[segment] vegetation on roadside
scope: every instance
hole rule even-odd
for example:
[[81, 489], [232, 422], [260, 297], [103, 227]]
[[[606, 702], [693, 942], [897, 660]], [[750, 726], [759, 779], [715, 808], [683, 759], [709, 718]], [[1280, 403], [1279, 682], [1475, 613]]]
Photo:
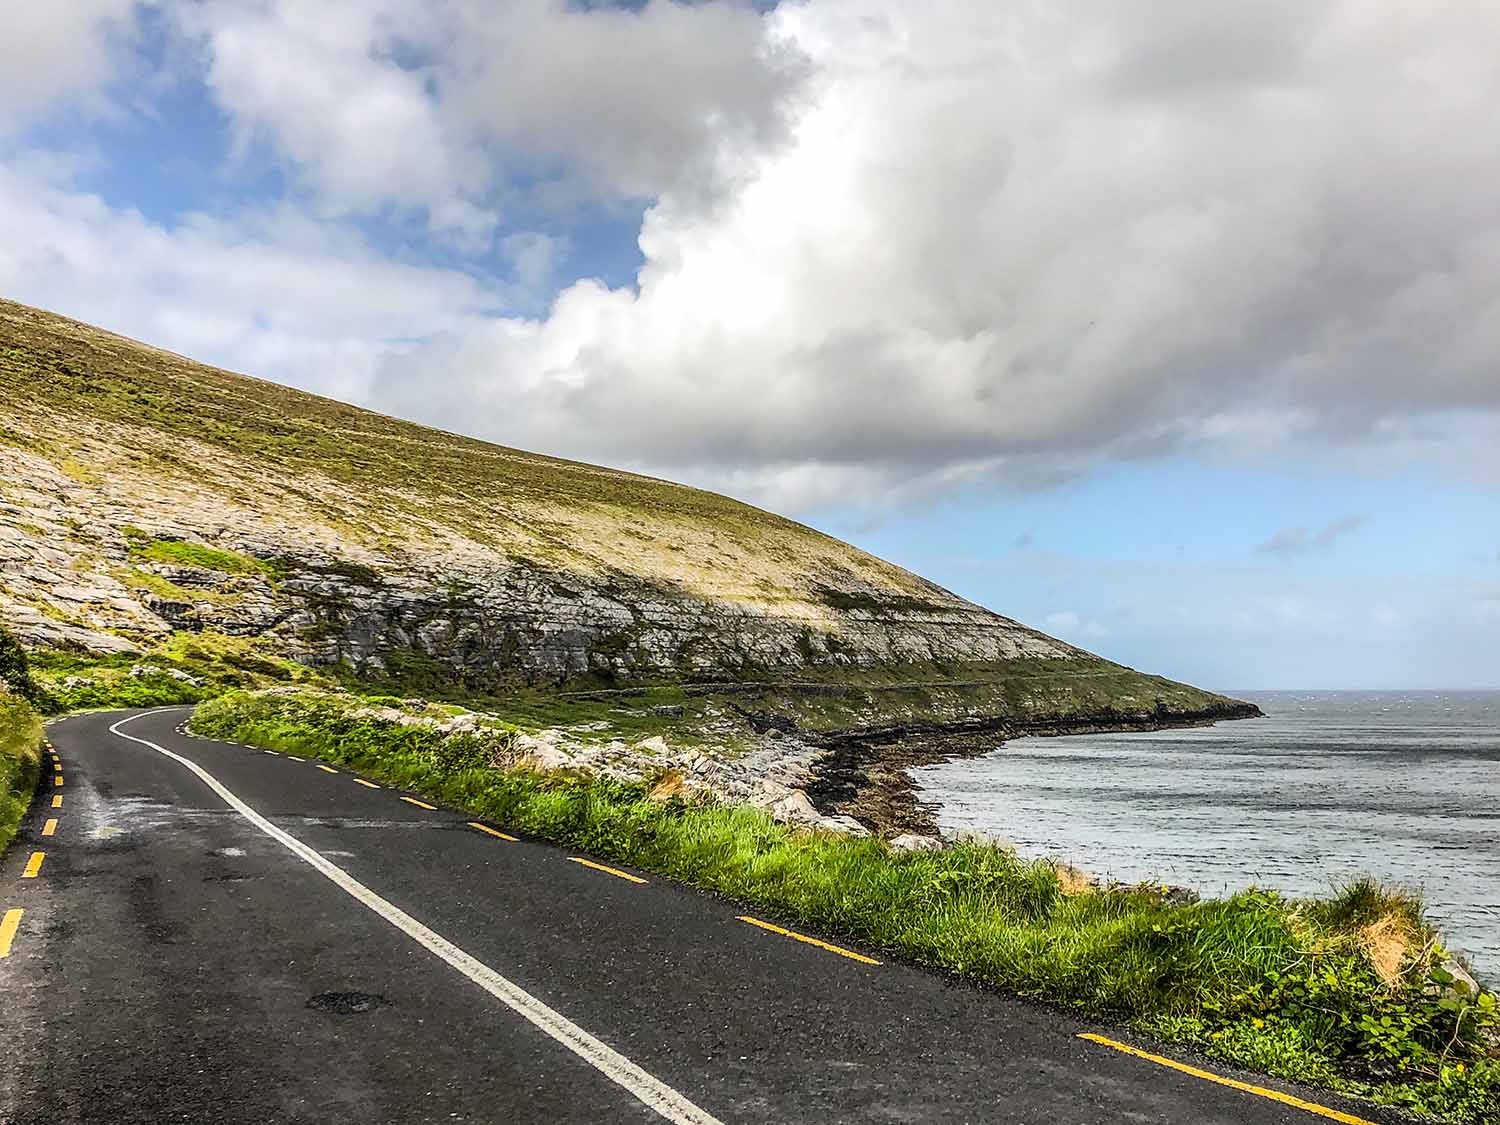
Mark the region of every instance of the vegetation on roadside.
[[36, 785], [42, 739], [42, 727], [37, 711], [24, 699], [0, 690], [0, 855], [9, 846], [28, 807]]
[[200, 706], [192, 722], [198, 733], [336, 761], [463, 808], [525, 833], [668, 876], [918, 962], [1195, 1048], [1221, 1061], [1370, 1098], [1454, 1121], [1484, 1123], [1500, 1114], [1500, 1067], [1492, 1048], [1497, 1015], [1494, 995], [1474, 992], [1444, 967], [1444, 955], [1413, 897], [1361, 882], [1326, 900], [1299, 901], [1256, 889], [1218, 901], [1176, 904], [1157, 888], [1079, 888], [1049, 862], [1024, 860], [1007, 848], [969, 843], [938, 852], [894, 853], [884, 842], [793, 831], [754, 809], [646, 799], [647, 787], [587, 777], [500, 769], [512, 734], [497, 728], [449, 733], [356, 714], [356, 701], [326, 694], [232, 694]]
[[28, 806], [36, 785], [43, 733], [39, 716], [32, 703], [38, 689], [31, 675], [26, 652], [4, 628], [0, 626], [0, 855], [8, 847]]
[[30, 658], [38, 705], [50, 713], [92, 709], [158, 706], [199, 702], [236, 689], [251, 689], [279, 684], [324, 682], [313, 670], [275, 654], [267, 644], [257, 639], [206, 632], [174, 634], [142, 655], [100, 655], [57, 650], [35, 650]]

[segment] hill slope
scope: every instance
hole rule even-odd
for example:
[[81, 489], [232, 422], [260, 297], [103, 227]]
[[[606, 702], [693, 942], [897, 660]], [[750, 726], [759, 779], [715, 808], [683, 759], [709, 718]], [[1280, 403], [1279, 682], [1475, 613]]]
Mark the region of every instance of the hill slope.
[[[185, 632], [248, 638], [267, 653], [375, 681], [491, 694], [531, 686], [591, 688], [666, 683], [804, 684], [805, 719], [826, 726], [1105, 709], [1172, 715], [1224, 710], [1228, 700], [1121, 668], [965, 600], [911, 573], [807, 527], [721, 496], [637, 475], [513, 450], [437, 431], [204, 365], [47, 312], [0, 301], [0, 619], [29, 644], [130, 659]], [[842, 685], [859, 687], [858, 706], [830, 705]]]

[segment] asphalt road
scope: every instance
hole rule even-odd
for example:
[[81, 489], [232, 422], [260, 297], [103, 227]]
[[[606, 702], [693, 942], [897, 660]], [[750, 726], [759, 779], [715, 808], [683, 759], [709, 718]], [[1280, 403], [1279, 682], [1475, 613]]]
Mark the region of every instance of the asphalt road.
[[[415, 804], [341, 769], [178, 733], [185, 709], [73, 716], [49, 727], [57, 754], [20, 835], [0, 865], [0, 910], [10, 917], [9, 953], [0, 958], [0, 1121], [21, 1123], [308, 1122], [1032, 1122], [1298, 1123], [1330, 1118], [1080, 1038], [1080, 1033], [1125, 1036], [898, 963], [825, 934], [818, 945], [741, 919], [756, 912], [649, 875], [585, 865], [583, 854], [485, 832], [462, 813]], [[1369, 1121], [1386, 1117], [1315, 1094], [1199, 1063], [1219, 1075], [1279, 1090]]]

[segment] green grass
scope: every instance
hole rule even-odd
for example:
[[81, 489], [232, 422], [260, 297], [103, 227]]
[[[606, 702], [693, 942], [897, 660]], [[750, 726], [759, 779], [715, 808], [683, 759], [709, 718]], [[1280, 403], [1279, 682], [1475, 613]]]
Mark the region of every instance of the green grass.
[[[925, 619], [935, 633], [1000, 623], [918, 576], [796, 522], [716, 494], [617, 470], [534, 454], [442, 432], [191, 361], [44, 311], [0, 300], [0, 414], [18, 445], [95, 493], [103, 480], [142, 501], [110, 508], [136, 562], [191, 566], [268, 578], [313, 615], [300, 640], [336, 641], [349, 626], [350, 599], [337, 584], [286, 581], [319, 576], [373, 589], [425, 562], [439, 569], [455, 552], [521, 597], [604, 597], [637, 611], [609, 634], [588, 639], [595, 660], [561, 674], [569, 688], [731, 681], [765, 683], [764, 698], [743, 705], [787, 715], [813, 731], [994, 716], [1073, 715], [1105, 707], [1140, 713], [1157, 706], [1195, 710], [1214, 697], [1031, 637], [1053, 659], [1001, 661], [987, 666], [954, 661], [883, 657], [882, 631], [899, 639], [906, 614]], [[432, 620], [478, 625], [484, 651], [447, 664], [412, 649], [380, 652], [385, 667], [371, 690], [482, 698], [556, 683], [527, 659], [528, 630], [500, 627], [477, 605], [478, 590], [434, 580]], [[145, 497], [176, 495], [193, 500], [180, 508], [199, 528], [163, 539]], [[166, 598], [226, 602], [242, 593], [181, 591], [163, 579], [140, 579], [144, 566], [127, 579]], [[660, 607], [676, 603], [702, 622], [700, 635], [680, 636]], [[114, 558], [112, 533], [88, 544], [99, 558]], [[302, 557], [312, 545], [329, 550], [320, 563]], [[668, 634], [672, 664], [653, 649]], [[809, 690], [808, 685], [852, 688], [844, 695]], [[722, 626], [699, 608], [727, 611]], [[264, 532], [231, 543], [248, 526]], [[870, 620], [885, 622], [870, 641]], [[774, 626], [761, 637], [756, 619]]]
[[154, 562], [207, 569], [235, 575], [255, 574], [269, 576], [274, 572], [270, 564], [237, 552], [178, 540], [156, 539], [139, 543], [131, 542], [131, 554], [138, 558]]
[[[92, 709], [158, 706], [200, 702], [233, 690], [297, 683], [321, 684], [327, 681], [309, 668], [279, 656], [262, 639], [203, 633], [175, 633], [142, 655], [95, 656], [60, 650], [38, 650], [31, 653], [30, 664], [40, 707], [55, 713]], [[189, 675], [193, 680], [184, 680], [172, 672]]]
[[[500, 495], [556, 509], [585, 508], [606, 514], [669, 515], [739, 534], [768, 532], [845, 548], [808, 528], [719, 495], [641, 476], [507, 448], [437, 431], [287, 388], [222, 371], [45, 312], [0, 301], [0, 404], [30, 413], [37, 404], [108, 423], [149, 424], [165, 435], [218, 446], [235, 456], [281, 468], [289, 482], [311, 472], [379, 492], [371, 498], [397, 518], [405, 513], [438, 518], [456, 527], [487, 525]], [[189, 454], [165, 444], [153, 452], [162, 469], [200, 475]], [[534, 550], [567, 554], [567, 546], [545, 527], [534, 527]], [[48, 442], [17, 437], [25, 445], [47, 447]]]
[[205, 598], [204, 592], [186, 589], [160, 576], [136, 567], [121, 567], [115, 569], [114, 574], [123, 584], [132, 589], [143, 589], [160, 598], [170, 601], [189, 604]]
[[36, 785], [42, 739], [42, 726], [37, 712], [24, 699], [0, 691], [0, 856], [13, 838], [28, 807]]
[[[502, 730], [452, 736], [352, 715], [349, 701], [321, 694], [267, 696], [234, 694], [201, 706], [192, 722], [196, 732], [339, 762], [470, 811], [520, 832], [678, 879], [772, 914], [1092, 1017], [1122, 1022], [1234, 1064], [1400, 1104], [1455, 1121], [1488, 1122], [1500, 1108], [1500, 1067], [1485, 1055], [1483, 1035], [1494, 1023], [1493, 996], [1452, 1003], [1424, 990], [1442, 980], [1415, 900], [1361, 883], [1330, 901], [1298, 902], [1265, 891], [1177, 906], [1149, 887], [1067, 894], [1054, 867], [998, 847], [964, 844], [939, 853], [895, 854], [883, 843], [789, 830], [755, 809], [646, 800], [644, 786], [504, 769], [510, 735]], [[1417, 927], [1397, 977], [1388, 983], [1375, 971], [1365, 939], [1373, 910]]]

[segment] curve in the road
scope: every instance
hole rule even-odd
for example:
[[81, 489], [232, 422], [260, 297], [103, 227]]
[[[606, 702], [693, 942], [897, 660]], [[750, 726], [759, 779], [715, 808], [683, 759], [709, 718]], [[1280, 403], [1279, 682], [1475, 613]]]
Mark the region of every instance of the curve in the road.
[[[1227, 1078], [1098, 1034], [1086, 1024], [766, 920], [716, 898], [519, 837], [363, 777], [301, 758], [186, 735], [172, 711], [82, 716], [51, 726], [68, 770], [51, 747], [53, 801], [38, 800], [0, 874], [0, 946], [0, 1041], [18, 1046], [0, 1059], [0, 1119], [7, 1122], [326, 1121], [356, 1116], [369, 1122], [661, 1120], [706, 1122], [981, 1121], [1296, 1125], [1312, 1114], [1355, 1125], [1370, 1121], [1254, 1077]], [[30, 880], [24, 877], [32, 849], [44, 856]], [[356, 997], [347, 1009], [326, 1006], [327, 997]], [[492, 1009], [474, 985], [506, 1006]]]
[[[148, 747], [189, 769], [233, 810], [361, 904], [421, 945], [590, 1065], [674, 1125], [723, 1125], [718, 1119], [549, 1006], [371, 890], [328, 859], [267, 820], [195, 762], [152, 741], [123, 732], [120, 727], [141, 716], [131, 716], [108, 728], [119, 737]], [[402, 798], [429, 809], [435, 807], [406, 797]]]

